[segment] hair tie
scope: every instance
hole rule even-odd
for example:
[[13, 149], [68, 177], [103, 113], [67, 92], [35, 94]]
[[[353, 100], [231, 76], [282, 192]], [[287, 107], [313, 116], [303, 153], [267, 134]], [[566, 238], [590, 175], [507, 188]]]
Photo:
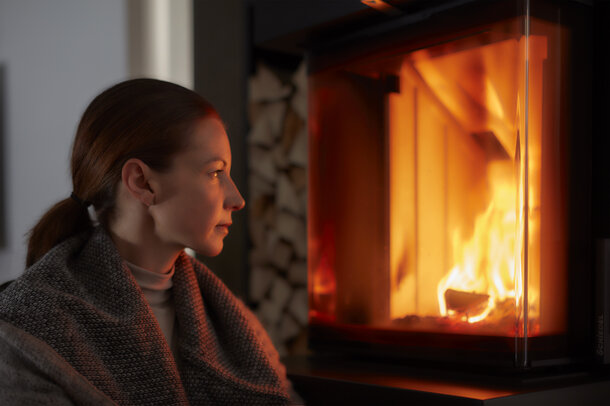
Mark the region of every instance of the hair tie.
[[85, 208], [86, 208], [92, 203], [84, 201], [77, 196], [73, 191], [70, 196], [71, 198], [81, 206], [82, 206]]

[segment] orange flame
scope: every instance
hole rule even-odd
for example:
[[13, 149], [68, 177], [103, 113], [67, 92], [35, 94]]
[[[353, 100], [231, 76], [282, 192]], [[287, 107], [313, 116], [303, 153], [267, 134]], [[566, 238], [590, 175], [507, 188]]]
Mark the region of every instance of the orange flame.
[[[402, 330], [509, 336], [553, 334], [565, 332], [566, 322], [566, 185], [562, 180], [568, 154], [560, 144], [564, 119], [556, 119], [563, 105], [559, 101], [562, 70], [552, 71], [566, 55], [557, 44], [557, 28], [537, 22], [531, 26], [536, 35], [521, 35], [521, 19], [503, 22], [489, 31], [395, 56], [385, 56], [313, 74], [310, 110], [310, 160], [325, 165], [310, 165], [309, 256], [310, 318], [315, 321], [388, 327]], [[388, 131], [383, 146], [375, 134]], [[383, 113], [370, 107], [383, 102]], [[364, 184], [371, 193], [361, 194]]]
[[536, 224], [526, 207], [539, 207], [532, 190], [540, 186], [534, 183], [526, 185], [525, 174], [536, 165], [540, 154], [532, 151], [532, 138], [538, 140], [539, 132], [529, 134], [529, 169], [523, 156], [524, 139], [520, 132], [524, 129], [521, 59], [525, 39], [501, 41], [446, 53], [419, 50], [404, 59], [400, 71], [401, 93], [389, 96], [390, 120], [390, 154], [391, 210], [390, 253], [391, 291], [390, 316], [392, 320], [411, 320], [413, 328], [433, 328], [431, 318], [437, 317], [472, 325], [485, 321], [485, 332], [512, 331], [522, 314], [524, 296], [523, 263], [523, 242], [527, 240], [525, 222], [529, 221], [530, 235]]
[[[448, 289], [463, 292], [488, 295], [487, 305], [483, 308], [477, 308], [475, 314], [464, 313], [459, 316], [470, 323], [475, 323], [485, 319], [493, 309], [497, 303], [508, 299], [521, 300], [521, 263], [515, 260], [519, 241], [516, 206], [515, 197], [517, 192], [515, 182], [512, 178], [512, 161], [496, 161], [489, 164], [488, 171], [492, 193], [491, 201], [485, 212], [477, 217], [472, 237], [464, 242], [460, 236], [459, 230], [454, 231], [452, 243], [455, 264], [445, 277], [438, 284], [437, 295], [441, 316], [455, 316], [456, 312], [448, 307], [445, 296]], [[520, 221], [524, 218], [519, 214]]]

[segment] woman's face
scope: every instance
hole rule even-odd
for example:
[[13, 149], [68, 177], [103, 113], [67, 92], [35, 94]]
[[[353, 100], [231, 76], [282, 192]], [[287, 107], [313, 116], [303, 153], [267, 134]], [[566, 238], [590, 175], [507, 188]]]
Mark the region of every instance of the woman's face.
[[171, 169], [167, 172], [155, 172], [155, 181], [151, 185], [155, 194], [154, 204], [149, 207], [149, 211], [154, 220], [156, 234], [163, 242], [180, 249], [188, 247], [205, 256], [213, 256], [219, 254], [223, 247], [223, 239], [227, 234], [232, 221], [231, 216], [234, 211], [242, 209], [245, 203], [230, 176], [231, 156], [229, 141], [223, 125], [217, 118], [207, 118], [199, 121], [191, 137], [189, 148], [173, 157]]

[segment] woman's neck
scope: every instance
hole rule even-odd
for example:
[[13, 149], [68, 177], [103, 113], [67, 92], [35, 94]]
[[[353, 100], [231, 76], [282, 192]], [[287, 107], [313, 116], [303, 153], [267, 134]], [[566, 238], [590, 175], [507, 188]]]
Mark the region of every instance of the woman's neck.
[[128, 262], [137, 266], [156, 273], [166, 273], [170, 271], [180, 253], [181, 249], [170, 249], [145, 236], [131, 235], [124, 235], [118, 234], [111, 230], [110, 234], [113, 241], [122, 258]]

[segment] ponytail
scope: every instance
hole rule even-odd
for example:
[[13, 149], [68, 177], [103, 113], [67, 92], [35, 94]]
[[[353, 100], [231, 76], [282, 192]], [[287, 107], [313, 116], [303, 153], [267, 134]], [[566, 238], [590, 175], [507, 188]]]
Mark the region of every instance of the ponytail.
[[93, 227], [87, 210], [85, 205], [79, 203], [72, 198], [68, 198], [59, 202], [46, 212], [36, 225], [29, 231], [28, 247], [26, 259], [26, 267], [30, 266], [36, 262], [54, 246], [63, 241], [69, 237], [92, 228]]

